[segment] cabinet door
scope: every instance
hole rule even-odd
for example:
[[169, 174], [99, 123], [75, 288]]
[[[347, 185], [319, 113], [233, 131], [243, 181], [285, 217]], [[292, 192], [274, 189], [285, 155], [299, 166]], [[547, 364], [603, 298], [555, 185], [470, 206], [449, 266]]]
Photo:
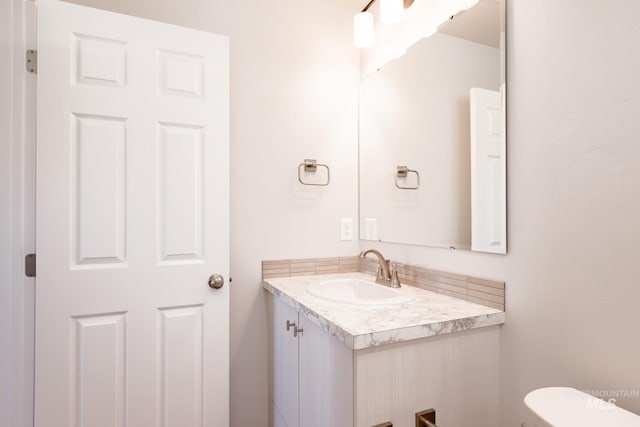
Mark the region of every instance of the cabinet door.
[[[270, 317], [271, 321], [271, 345], [270, 349], [271, 367], [270, 396], [277, 410], [287, 427], [297, 427], [299, 418], [298, 411], [298, 339], [293, 336], [293, 327], [287, 332], [287, 321], [298, 324], [298, 312], [271, 296], [272, 313]], [[278, 421], [272, 421], [272, 425], [279, 425]]]
[[415, 412], [431, 408], [436, 409], [438, 425], [450, 427], [494, 427], [500, 425], [500, 326], [491, 326], [359, 350], [356, 354], [355, 366], [357, 427], [368, 427], [387, 421], [393, 422], [394, 427], [415, 427]]
[[303, 333], [299, 337], [299, 395], [300, 427], [321, 427], [334, 426], [347, 427], [353, 425], [353, 351], [318, 327], [301, 314], [299, 320]]

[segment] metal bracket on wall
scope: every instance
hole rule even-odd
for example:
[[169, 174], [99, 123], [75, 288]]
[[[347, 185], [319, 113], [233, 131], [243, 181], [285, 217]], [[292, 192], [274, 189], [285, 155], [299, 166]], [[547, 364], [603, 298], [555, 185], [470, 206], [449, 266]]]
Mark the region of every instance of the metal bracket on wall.
[[437, 427], [436, 422], [436, 411], [433, 409], [429, 409], [424, 411], [418, 412], [415, 415], [415, 427]]
[[36, 277], [36, 254], [27, 254], [25, 257], [25, 273], [26, 277]]
[[37, 50], [33, 50], [29, 49], [31, 50], [26, 50], [25, 61], [26, 70], [30, 73], [37, 74]]

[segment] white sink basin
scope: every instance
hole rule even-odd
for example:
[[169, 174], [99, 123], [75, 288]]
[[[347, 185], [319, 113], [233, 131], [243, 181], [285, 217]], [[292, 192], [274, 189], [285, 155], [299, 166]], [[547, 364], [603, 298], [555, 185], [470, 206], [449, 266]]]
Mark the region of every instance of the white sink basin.
[[370, 281], [358, 279], [335, 279], [308, 285], [307, 290], [311, 295], [328, 300], [344, 303], [369, 306], [382, 305], [395, 305], [405, 303], [414, 299], [416, 295], [415, 290], [408, 287], [394, 288], [387, 287]]

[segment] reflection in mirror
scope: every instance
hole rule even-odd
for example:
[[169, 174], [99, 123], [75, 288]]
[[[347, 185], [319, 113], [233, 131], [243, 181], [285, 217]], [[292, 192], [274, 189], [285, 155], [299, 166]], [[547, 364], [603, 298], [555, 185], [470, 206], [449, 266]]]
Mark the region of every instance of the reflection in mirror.
[[361, 239], [500, 253], [506, 253], [506, 196], [504, 40], [504, 8], [499, 0], [480, 0], [474, 7], [458, 14], [442, 26], [433, 36], [419, 41], [402, 57], [387, 64], [360, 83], [360, 223]]

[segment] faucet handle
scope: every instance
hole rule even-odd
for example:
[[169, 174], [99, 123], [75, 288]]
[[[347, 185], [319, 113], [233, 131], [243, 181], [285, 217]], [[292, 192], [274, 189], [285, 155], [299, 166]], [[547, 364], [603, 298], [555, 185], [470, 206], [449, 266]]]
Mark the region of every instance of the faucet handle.
[[382, 265], [378, 265], [377, 268], [376, 278], [376, 282], [384, 282], [385, 280], [384, 276], [383, 269]]
[[391, 265], [391, 282], [390, 287], [395, 288], [400, 288], [401, 286], [400, 280], [399, 280], [397, 268], [397, 263], [396, 265], [395, 263]]

